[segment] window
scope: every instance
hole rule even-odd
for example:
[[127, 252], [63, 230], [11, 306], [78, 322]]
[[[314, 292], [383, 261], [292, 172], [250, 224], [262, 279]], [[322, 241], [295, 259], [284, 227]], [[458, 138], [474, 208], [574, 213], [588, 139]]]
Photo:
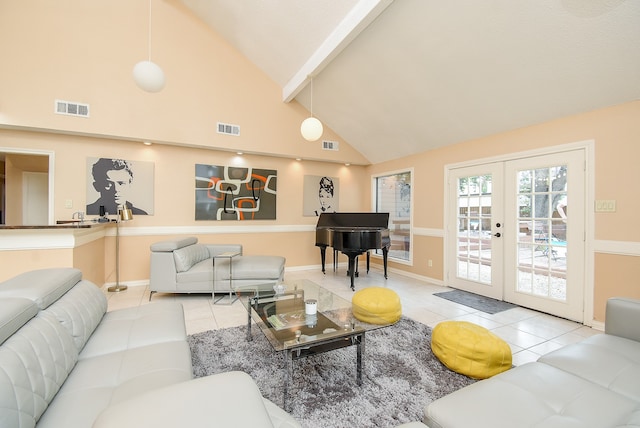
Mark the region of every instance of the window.
[[[375, 199], [375, 212], [389, 212], [389, 226], [391, 245], [389, 253], [389, 257], [406, 261], [411, 261], [411, 209], [412, 205], [411, 201], [412, 189], [412, 171], [403, 171], [400, 172], [384, 175], [374, 177]], [[375, 254], [381, 254], [381, 250], [377, 250]]]

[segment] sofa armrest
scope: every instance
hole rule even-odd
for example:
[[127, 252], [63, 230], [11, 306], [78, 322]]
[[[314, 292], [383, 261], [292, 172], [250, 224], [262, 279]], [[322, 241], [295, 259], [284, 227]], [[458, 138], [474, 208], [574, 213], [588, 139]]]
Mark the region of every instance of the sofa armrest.
[[152, 251], [150, 257], [150, 291], [171, 292], [176, 291], [176, 278], [177, 272], [173, 252], [160, 252]]
[[[262, 396], [257, 386], [248, 374], [236, 371], [217, 374], [176, 384], [149, 392], [111, 406], [101, 413], [93, 425], [94, 428], [161, 428], [188, 427], [192, 428], [217, 426], [226, 427], [238, 426], [245, 427], [275, 427]], [[289, 415], [290, 423], [284, 425], [280, 422], [277, 426], [294, 428], [301, 426]]]
[[242, 256], [243, 247], [239, 244], [206, 244], [209, 251], [210, 257], [218, 256], [216, 255], [227, 252], [239, 252]]
[[640, 342], [640, 329], [637, 328], [640, 324], [640, 300], [636, 300], [628, 298], [610, 298], [607, 302], [605, 319], [605, 333], [629, 339]]

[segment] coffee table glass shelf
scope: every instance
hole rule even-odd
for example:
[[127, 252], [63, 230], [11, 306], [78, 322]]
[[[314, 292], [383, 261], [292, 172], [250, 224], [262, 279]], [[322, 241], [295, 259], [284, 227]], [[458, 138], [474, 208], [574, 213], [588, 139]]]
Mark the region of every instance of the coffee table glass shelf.
[[358, 384], [362, 384], [362, 373], [364, 369], [365, 332], [391, 325], [382, 319], [378, 325], [362, 322], [354, 317], [352, 303], [311, 281], [302, 279], [277, 284], [272, 282], [254, 286], [238, 287], [235, 294], [247, 310], [247, 341], [252, 340], [251, 321], [253, 320], [268, 340], [275, 351], [285, 353], [283, 408], [287, 409], [288, 389], [292, 378], [293, 362], [298, 359], [350, 346], [356, 345], [356, 375]]

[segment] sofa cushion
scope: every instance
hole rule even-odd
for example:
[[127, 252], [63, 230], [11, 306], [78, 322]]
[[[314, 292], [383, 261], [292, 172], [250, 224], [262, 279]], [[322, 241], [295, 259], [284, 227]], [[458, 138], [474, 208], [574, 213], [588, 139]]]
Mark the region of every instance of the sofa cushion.
[[[232, 260], [233, 265], [232, 270], [233, 279], [237, 280], [252, 279], [281, 279], [284, 272], [285, 258], [280, 256], [253, 255], [234, 257]], [[220, 273], [222, 274], [223, 278], [228, 279], [228, 270], [223, 267], [224, 263], [220, 263], [219, 269]], [[216, 265], [219, 263], [227, 260], [216, 260]]]
[[41, 312], [20, 329], [19, 333], [8, 338], [0, 347], [0, 426], [27, 428], [33, 427], [56, 395], [77, 361], [78, 354], [72, 339], [64, 327], [50, 314]]
[[[159, 388], [192, 379], [190, 350], [186, 341], [176, 341], [141, 347], [80, 360], [46, 412], [38, 423], [38, 428], [83, 428], [90, 427], [101, 412], [111, 405], [131, 399], [140, 394]], [[138, 409], [142, 412], [153, 412], [155, 408], [151, 407], [146, 409]], [[181, 397], [175, 395], [173, 399], [180, 403]], [[127, 426], [137, 426], [133, 423]]]
[[570, 373], [634, 400], [640, 404], [640, 342], [635, 341], [607, 334], [600, 334], [588, 338], [578, 343], [569, 345], [540, 357], [538, 361]]
[[209, 250], [204, 244], [195, 244], [184, 247], [175, 250], [173, 253], [177, 272], [184, 272], [189, 270], [194, 265], [206, 259], [210, 258]]
[[63, 295], [82, 279], [82, 274], [80, 270], [73, 268], [50, 268], [46, 269], [35, 270], [23, 273], [4, 282], [0, 283], [0, 297], [23, 297], [34, 301], [40, 309], [45, 309]]
[[573, 375], [548, 365], [536, 362], [522, 365], [485, 380], [477, 382], [439, 399], [428, 405], [425, 411], [425, 423], [432, 428], [512, 428], [516, 427], [593, 428], [621, 427], [638, 417], [639, 403]]
[[[195, 264], [187, 271], [177, 273], [176, 278], [176, 282], [179, 284], [194, 282], [207, 282], [212, 286], [213, 275], [212, 266], [212, 260], [204, 260]], [[220, 261], [219, 259], [216, 263], [216, 270], [218, 275], [218, 279], [222, 279], [223, 275], [225, 279], [228, 279], [228, 263], [224, 269], [217, 269]], [[226, 276], [223, 272], [227, 272]]]
[[0, 300], [0, 344], [1, 344], [14, 333], [18, 330], [38, 313], [38, 309], [33, 301], [25, 298], [4, 298]]
[[[250, 376], [242, 372], [225, 372], [182, 383], [168, 388], [156, 390], [110, 407], [102, 413], [96, 422], [94, 428], [133, 426], [140, 428], [175, 427], [203, 427], [207, 426], [267, 428], [280, 427], [300, 427], [297, 423], [282, 411], [278, 412], [279, 417], [274, 421], [268, 410], [273, 410], [273, 406], [266, 405], [257, 386]], [[176, 408], [176, 398], [180, 399], [180, 407]], [[141, 409], [152, 409], [142, 413]]]
[[183, 308], [181, 304], [174, 302], [155, 302], [150, 304], [108, 312], [104, 316], [91, 338], [82, 351], [79, 358], [83, 359], [159, 343], [186, 340], [186, 331]]
[[80, 282], [46, 310], [46, 312], [53, 314], [73, 338], [75, 344], [78, 352], [82, 350], [87, 342], [102, 319], [107, 309], [107, 299], [103, 292], [94, 284], [85, 280], [80, 281]]
[[158, 252], [171, 252], [180, 248], [195, 244], [199, 241], [194, 237], [188, 237], [180, 239], [172, 240], [167, 240], [154, 243], [150, 246], [151, 251]]
[[[239, 256], [232, 258], [232, 274], [234, 280], [276, 280], [281, 279], [284, 273], [285, 258], [280, 256], [260, 256]], [[212, 260], [208, 259], [195, 264], [187, 271], [179, 272], [176, 277], [177, 283], [182, 284], [193, 282], [208, 282], [212, 284], [213, 270], [213, 265]], [[215, 273], [216, 281], [229, 281], [229, 258], [218, 258], [215, 262]]]

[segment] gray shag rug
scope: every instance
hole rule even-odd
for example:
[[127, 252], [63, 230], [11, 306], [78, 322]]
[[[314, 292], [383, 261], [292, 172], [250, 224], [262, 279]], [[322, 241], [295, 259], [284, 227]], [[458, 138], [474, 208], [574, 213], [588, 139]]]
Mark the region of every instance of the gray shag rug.
[[517, 305], [487, 297], [461, 290], [453, 290], [445, 292], [434, 293], [434, 295], [447, 300], [490, 314], [495, 314], [510, 309], [518, 307]]
[[[474, 382], [474, 380], [449, 370], [434, 356], [430, 349], [431, 329], [427, 326], [404, 317], [394, 325], [366, 333], [363, 384], [358, 387], [356, 377], [356, 347], [352, 346], [294, 361], [293, 379], [289, 391], [289, 412], [306, 428], [325, 427], [392, 427], [406, 422], [422, 420], [425, 405], [436, 399]], [[194, 374], [198, 377], [234, 370], [247, 372], [256, 382], [263, 396], [281, 407], [283, 402], [284, 352], [276, 352], [256, 325], [252, 327], [252, 342], [246, 341], [246, 326], [209, 331], [189, 336]]]

